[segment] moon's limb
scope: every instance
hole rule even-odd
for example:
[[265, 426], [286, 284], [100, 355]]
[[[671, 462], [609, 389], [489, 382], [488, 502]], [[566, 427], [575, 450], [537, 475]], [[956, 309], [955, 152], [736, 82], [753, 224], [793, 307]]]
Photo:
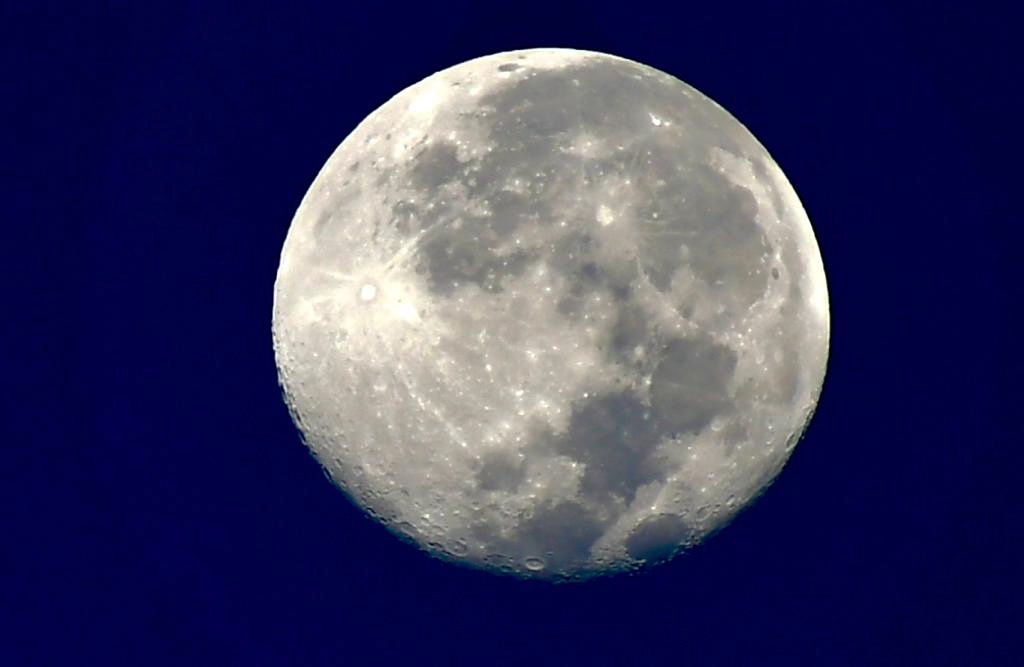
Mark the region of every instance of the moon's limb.
[[808, 422], [820, 392], [828, 349], [829, 318], [825, 277], [813, 231], [794, 191], [764, 148], [729, 114], [691, 87], [661, 72], [621, 58], [584, 51], [541, 49], [491, 55], [445, 70], [401, 92], [368, 117], [331, 156], [300, 205], [285, 241], [275, 292], [273, 331], [281, 382], [306, 442], [329, 473], [361, 506], [438, 555], [530, 576], [564, 578], [614, 571], [667, 558], [723, 525], [775, 477]]

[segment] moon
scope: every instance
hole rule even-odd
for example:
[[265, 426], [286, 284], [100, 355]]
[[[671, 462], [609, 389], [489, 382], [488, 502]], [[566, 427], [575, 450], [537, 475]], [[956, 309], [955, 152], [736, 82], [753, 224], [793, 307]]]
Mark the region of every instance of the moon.
[[570, 49], [531, 49], [486, 56], [451, 67], [405, 89], [368, 116], [332, 154], [303, 198], [286, 235], [275, 285], [272, 330], [280, 383], [294, 421], [324, 471], [353, 501], [400, 536], [442, 559], [527, 578], [580, 580], [663, 562], [701, 542], [759, 496], [778, 474], [810, 421], [822, 387], [828, 354], [829, 310], [824, 269], [813, 230], [798, 197], [777, 164], [746, 128], [709, 98], [669, 74], [617, 56]]

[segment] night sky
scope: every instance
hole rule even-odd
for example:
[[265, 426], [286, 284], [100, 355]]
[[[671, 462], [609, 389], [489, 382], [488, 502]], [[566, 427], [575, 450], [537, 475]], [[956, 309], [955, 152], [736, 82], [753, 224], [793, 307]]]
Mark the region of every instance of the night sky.
[[[334, 3], [316, 6], [196, 2], [113, 4], [7, 3], [0, 11], [3, 221], [5, 401], [0, 527], [0, 662], [7, 664], [331, 665], [406, 664], [1011, 665], [1024, 653], [1021, 364], [1015, 327], [1020, 304], [1022, 54], [1014, 45], [1021, 17], [991, 4], [870, 2], [840, 3], [663, 3]], [[833, 326], [829, 368], [816, 417], [774, 486], [730, 526], [698, 549], [642, 575], [560, 586], [503, 578], [433, 560], [371, 521], [327, 481], [298, 438], [278, 388], [270, 331], [273, 286], [281, 246], [298, 202], [328, 156], [360, 120], [401, 89], [441, 69], [486, 53], [540, 46], [576, 47], [621, 55], [668, 72], [706, 93], [740, 119], [774, 156], [801, 197], [817, 235], [829, 282]]]

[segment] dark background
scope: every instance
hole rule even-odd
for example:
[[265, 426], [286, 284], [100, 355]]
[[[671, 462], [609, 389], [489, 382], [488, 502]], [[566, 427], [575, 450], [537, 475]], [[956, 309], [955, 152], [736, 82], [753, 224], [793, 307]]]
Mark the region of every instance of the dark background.
[[[441, 664], [1022, 664], [1021, 363], [1011, 333], [1020, 303], [1021, 52], [1014, 47], [1021, 17], [993, 3], [664, 3], [550, 2], [539, 3], [279, 3], [4, 4], [0, 21], [3, 221], [4, 461], [0, 475], [0, 662], [7, 664], [191, 664], [242, 665]], [[652, 65], [691, 83], [730, 110], [767, 146], [795, 185], [814, 224], [829, 278], [833, 329], [830, 365], [817, 416], [774, 487], [731, 526], [694, 552], [642, 575], [555, 587], [501, 578], [436, 562], [399, 541], [348, 504], [301, 445], [278, 390], [270, 333], [272, 290], [279, 254], [293, 211], [326, 158], [359, 121], [393, 94], [431, 73], [479, 55], [533, 46], [567, 46], [611, 52]]]

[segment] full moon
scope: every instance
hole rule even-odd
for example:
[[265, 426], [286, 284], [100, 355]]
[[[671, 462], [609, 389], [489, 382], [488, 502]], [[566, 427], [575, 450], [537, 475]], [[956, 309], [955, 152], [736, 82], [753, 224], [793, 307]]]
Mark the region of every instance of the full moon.
[[272, 329], [280, 384], [304, 441], [330, 477], [351, 499], [392, 531], [440, 558], [522, 577], [567, 580], [642, 568], [693, 547], [751, 503], [779, 473], [810, 420], [822, 388], [828, 352], [829, 308], [823, 265], [810, 222], [790, 183], [762, 145], [729, 113], [692, 87], [658, 70], [620, 57], [569, 49], [533, 49], [486, 56], [446, 69], [402, 91], [367, 117], [332, 154], [303, 198], [286, 235], [275, 286]]

